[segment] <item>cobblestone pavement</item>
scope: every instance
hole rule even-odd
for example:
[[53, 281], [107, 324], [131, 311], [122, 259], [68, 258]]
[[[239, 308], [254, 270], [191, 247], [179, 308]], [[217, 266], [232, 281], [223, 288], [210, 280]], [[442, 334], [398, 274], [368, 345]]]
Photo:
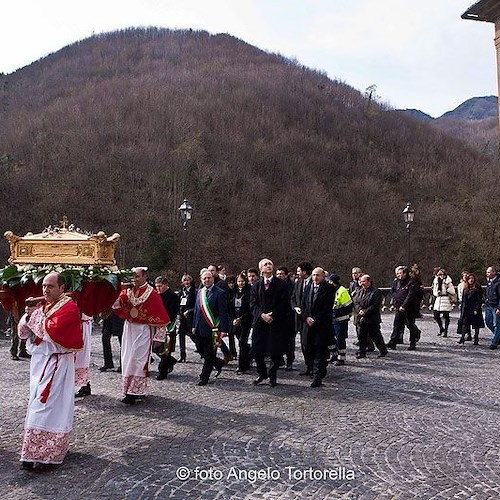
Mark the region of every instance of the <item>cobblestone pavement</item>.
[[[190, 350], [187, 363], [178, 365], [166, 381], [150, 380], [148, 397], [143, 403], [125, 407], [120, 401], [120, 373], [97, 371], [103, 360], [99, 330], [94, 330], [91, 375], [92, 395], [76, 403], [74, 429], [69, 455], [61, 466], [37, 472], [20, 470], [18, 461], [28, 390], [29, 361], [11, 361], [8, 353], [9, 339], [0, 337], [1, 372], [0, 463], [1, 498], [9, 499], [154, 499], [173, 498], [230, 499], [357, 498], [363, 499], [500, 498], [500, 445], [498, 436], [500, 380], [498, 367], [500, 352], [488, 350], [490, 334], [482, 329], [480, 346], [459, 346], [455, 332], [447, 339], [436, 336], [436, 327], [428, 315], [418, 322], [423, 332], [418, 351], [411, 352], [401, 345], [386, 358], [377, 359], [375, 352], [362, 361], [354, 359], [353, 332], [348, 342], [348, 364], [343, 367], [330, 366], [324, 387], [311, 389], [309, 380], [295, 372], [280, 371], [277, 387], [250, 385], [256, 374], [237, 376], [235, 361], [206, 387], [195, 386], [201, 366], [198, 355]], [[383, 333], [388, 341], [393, 315], [384, 314]], [[302, 369], [300, 353], [295, 367]], [[154, 375], [157, 362], [151, 366]]]

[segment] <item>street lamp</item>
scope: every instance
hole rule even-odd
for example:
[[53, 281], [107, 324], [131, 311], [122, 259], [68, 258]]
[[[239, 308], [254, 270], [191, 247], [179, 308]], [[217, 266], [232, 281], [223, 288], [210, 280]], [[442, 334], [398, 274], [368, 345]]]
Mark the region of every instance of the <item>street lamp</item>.
[[406, 208], [402, 211], [404, 220], [406, 224], [406, 228], [408, 235], [408, 268], [412, 267], [411, 266], [411, 246], [410, 231], [411, 225], [414, 220], [415, 211], [412, 206], [410, 202], [407, 202]]
[[184, 240], [184, 271], [187, 275], [188, 268], [187, 270], [187, 255], [188, 251], [187, 236], [187, 226], [188, 222], [192, 219], [193, 208], [187, 199], [184, 199], [182, 204], [178, 209], [183, 224]]

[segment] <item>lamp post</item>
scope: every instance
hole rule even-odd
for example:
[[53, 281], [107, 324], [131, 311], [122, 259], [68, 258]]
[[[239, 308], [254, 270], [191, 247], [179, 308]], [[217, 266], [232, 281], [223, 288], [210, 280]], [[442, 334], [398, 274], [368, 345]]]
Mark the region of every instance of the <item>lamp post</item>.
[[410, 235], [411, 225], [414, 220], [415, 211], [410, 202], [407, 202], [406, 208], [402, 211], [404, 220], [406, 224], [406, 228], [408, 235], [408, 268], [411, 268], [411, 239]]
[[178, 209], [183, 224], [184, 240], [184, 272], [187, 274], [188, 269], [187, 262], [188, 247], [187, 234], [187, 226], [188, 222], [192, 219], [193, 208], [187, 199], [184, 199], [182, 204]]

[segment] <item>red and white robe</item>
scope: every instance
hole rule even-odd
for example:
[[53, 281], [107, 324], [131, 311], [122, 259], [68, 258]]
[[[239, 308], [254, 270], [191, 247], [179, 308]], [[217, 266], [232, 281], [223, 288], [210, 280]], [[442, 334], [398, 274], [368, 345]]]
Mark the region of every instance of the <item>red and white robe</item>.
[[21, 461], [51, 464], [61, 464], [68, 450], [70, 435], [73, 425], [74, 402], [75, 352], [83, 347], [80, 313], [76, 304], [69, 298], [64, 296], [59, 300], [34, 310], [29, 318], [25, 314], [20, 320], [18, 330], [21, 339], [27, 339], [27, 349], [31, 353], [30, 378], [30, 395], [25, 423], [24, 437], [21, 454]]

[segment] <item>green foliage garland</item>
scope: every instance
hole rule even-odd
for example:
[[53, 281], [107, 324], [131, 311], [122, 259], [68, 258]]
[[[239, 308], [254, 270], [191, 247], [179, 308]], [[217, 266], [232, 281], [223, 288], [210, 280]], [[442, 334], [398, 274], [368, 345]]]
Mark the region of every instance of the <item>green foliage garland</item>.
[[36, 284], [42, 281], [47, 274], [54, 271], [61, 273], [64, 277], [69, 291], [82, 290], [84, 280], [107, 281], [112, 284], [114, 288], [118, 290], [120, 284], [121, 278], [126, 278], [133, 275], [133, 271], [129, 269], [120, 269], [116, 266], [107, 266], [89, 265], [83, 266], [55, 264], [33, 265], [32, 264], [22, 265], [12, 264], [0, 269], [0, 285], [7, 285], [11, 287], [21, 284], [22, 285], [31, 280]]

